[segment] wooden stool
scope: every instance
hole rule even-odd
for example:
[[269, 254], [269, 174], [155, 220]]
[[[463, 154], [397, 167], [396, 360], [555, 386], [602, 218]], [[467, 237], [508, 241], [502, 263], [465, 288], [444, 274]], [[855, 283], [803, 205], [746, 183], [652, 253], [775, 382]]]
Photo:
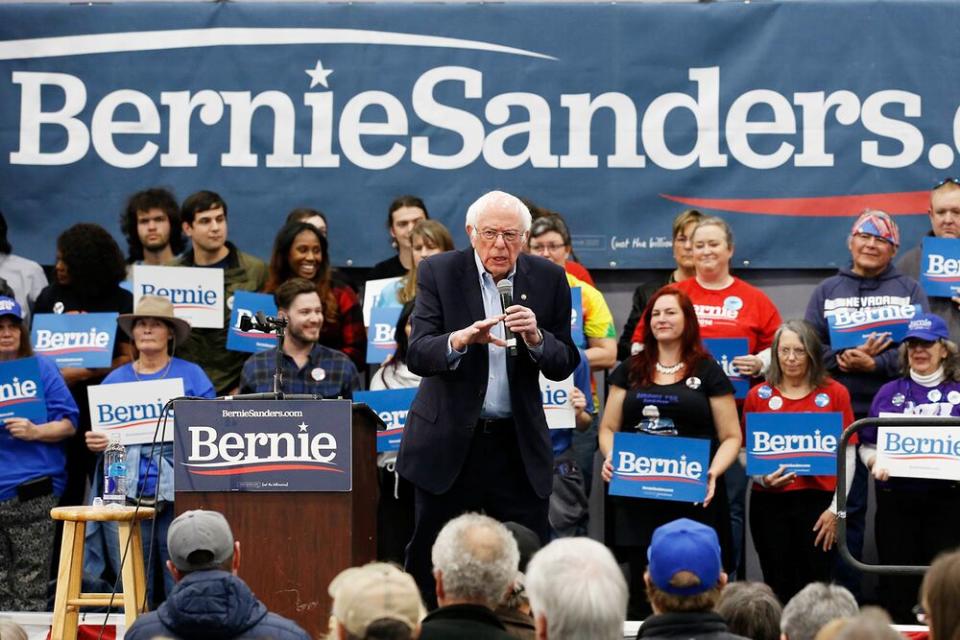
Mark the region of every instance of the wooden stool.
[[142, 539], [139, 521], [153, 518], [156, 510], [146, 507], [103, 507], [81, 506], [77, 507], [59, 507], [51, 510], [51, 518], [64, 522], [57, 581], [51, 640], [76, 640], [80, 607], [89, 606], [107, 607], [111, 605], [111, 593], [81, 593], [86, 523], [92, 521], [117, 521], [121, 556], [127, 548], [126, 559], [121, 568], [123, 594], [114, 596], [112, 606], [124, 609], [126, 629], [129, 629], [141, 611], [140, 607], [145, 602], [146, 582], [143, 560]]

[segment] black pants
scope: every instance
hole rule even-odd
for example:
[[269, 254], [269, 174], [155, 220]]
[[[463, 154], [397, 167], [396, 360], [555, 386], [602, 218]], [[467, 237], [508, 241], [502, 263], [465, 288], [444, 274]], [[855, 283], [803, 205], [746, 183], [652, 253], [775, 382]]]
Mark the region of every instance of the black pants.
[[415, 487], [415, 525], [414, 532], [406, 551], [406, 569], [416, 580], [428, 609], [436, 608], [435, 584], [432, 573], [431, 549], [439, 532], [448, 521], [465, 512], [482, 512], [501, 522], [513, 521], [528, 527], [539, 535], [542, 543], [546, 543], [549, 536], [548, 511], [549, 497], [538, 497], [530, 485], [517, 443], [516, 428], [512, 421], [504, 421], [495, 427], [475, 429], [470, 451], [458, 478], [447, 492], [438, 495]]
[[829, 507], [832, 497], [830, 492], [812, 489], [792, 491], [774, 492], [753, 491], [751, 495], [750, 527], [765, 582], [771, 587], [782, 603], [787, 603], [791, 597], [808, 584], [815, 581], [829, 582], [834, 561], [835, 549], [825, 553], [821, 547], [813, 546], [817, 535], [812, 528], [822, 513]]
[[[939, 552], [956, 547], [960, 542], [960, 489], [956, 485], [944, 483], [943, 487], [924, 491], [909, 491], [878, 487], [875, 526], [875, 533], [880, 563], [892, 565], [928, 565]], [[916, 624], [911, 608], [917, 603], [922, 576], [881, 576], [879, 586], [881, 604], [891, 615], [897, 624]]]
[[377, 560], [385, 562], [403, 563], [405, 548], [410, 539], [414, 529], [414, 492], [413, 485], [394, 471], [386, 468], [378, 468], [380, 494], [379, 495], [377, 514]]

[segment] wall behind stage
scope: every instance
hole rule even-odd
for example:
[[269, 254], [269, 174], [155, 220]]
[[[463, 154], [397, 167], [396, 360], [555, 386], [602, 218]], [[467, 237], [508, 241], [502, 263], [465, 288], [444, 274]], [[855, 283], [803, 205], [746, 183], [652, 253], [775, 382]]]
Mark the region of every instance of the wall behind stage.
[[94, 220], [119, 235], [117, 219], [126, 194], [149, 185], [170, 185], [181, 198], [203, 187], [220, 192], [230, 205], [230, 237], [245, 249], [266, 256], [276, 229], [289, 209], [306, 204], [330, 215], [334, 263], [364, 267], [388, 254], [383, 225], [387, 203], [400, 193], [417, 193], [465, 246], [462, 222], [466, 205], [486, 189], [503, 187], [565, 214], [575, 234], [577, 255], [591, 268], [661, 269], [670, 265], [670, 219], [689, 205], [724, 215], [736, 229], [738, 266], [771, 269], [825, 269], [845, 262], [844, 238], [854, 215], [869, 205], [896, 213], [907, 239], [922, 235], [928, 188], [940, 177], [955, 174], [960, 143], [960, 86], [955, 81], [954, 26], [960, 22], [960, 4], [951, 1], [897, 2], [844, 1], [740, 4], [456, 4], [274, 4], [0, 5], [0, 205], [15, 233], [17, 252], [52, 263], [52, 235], [73, 221]]

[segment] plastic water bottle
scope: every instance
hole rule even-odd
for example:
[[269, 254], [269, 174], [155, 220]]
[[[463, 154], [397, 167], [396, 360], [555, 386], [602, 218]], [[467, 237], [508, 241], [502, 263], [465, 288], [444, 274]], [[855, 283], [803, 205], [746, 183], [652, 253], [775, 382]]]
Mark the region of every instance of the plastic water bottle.
[[111, 435], [110, 443], [104, 453], [104, 481], [103, 504], [108, 507], [118, 507], [126, 505], [126, 454], [124, 446], [120, 442], [119, 434]]

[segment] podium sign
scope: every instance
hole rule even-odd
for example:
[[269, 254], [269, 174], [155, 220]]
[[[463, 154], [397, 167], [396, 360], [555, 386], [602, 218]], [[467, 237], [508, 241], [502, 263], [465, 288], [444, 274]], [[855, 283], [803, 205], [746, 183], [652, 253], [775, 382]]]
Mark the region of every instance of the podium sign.
[[347, 492], [352, 490], [351, 455], [352, 448], [351, 425], [352, 403], [348, 400], [260, 401], [184, 400], [175, 403], [175, 484], [178, 492]]

